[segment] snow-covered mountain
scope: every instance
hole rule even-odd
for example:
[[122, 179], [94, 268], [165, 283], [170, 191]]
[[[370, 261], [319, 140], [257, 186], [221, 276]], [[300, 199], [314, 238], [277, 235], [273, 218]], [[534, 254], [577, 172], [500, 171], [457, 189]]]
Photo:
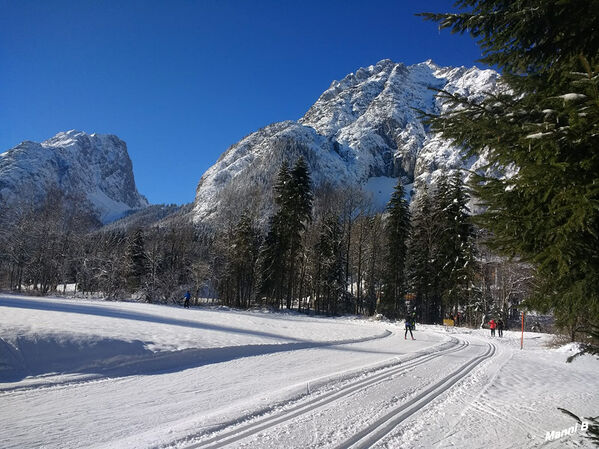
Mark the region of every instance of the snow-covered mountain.
[[146, 207], [149, 203], [136, 189], [132, 167], [125, 142], [113, 135], [93, 134], [73, 130], [59, 133], [52, 138], [40, 143], [25, 141], [14, 148], [0, 155], [0, 205], [8, 206], [23, 202], [38, 204], [42, 201], [49, 189], [57, 188], [69, 195], [76, 195], [88, 201], [91, 210], [101, 221], [107, 222], [122, 216], [126, 211]]
[[102, 227], [102, 231], [122, 230], [128, 231], [140, 228], [161, 227], [167, 226], [180, 228], [182, 225], [189, 224], [190, 215], [192, 207], [192, 203], [182, 205], [168, 204], [159, 204], [151, 205], [145, 208], [128, 212], [122, 217]]
[[[430, 88], [442, 89], [476, 98], [484, 92], [496, 89], [499, 75], [495, 71], [461, 67], [440, 67], [429, 61], [409, 66], [383, 59], [375, 65], [360, 69], [339, 81], [334, 81], [299, 121], [287, 121], [271, 124], [251, 134], [229, 148], [202, 177], [197, 188], [193, 212], [195, 221], [203, 221], [226, 209], [237, 210], [248, 207], [268, 212], [271, 204], [272, 183], [283, 161], [294, 162], [301, 154], [309, 164], [314, 184], [328, 183], [333, 185], [359, 184], [383, 197], [384, 204], [398, 177], [405, 184], [414, 183], [416, 188], [424, 183], [432, 183], [441, 168], [453, 169], [463, 166], [458, 149], [449, 145], [429, 130], [420, 117], [418, 111], [437, 112], [445, 107]], [[476, 167], [477, 160], [467, 161], [468, 168]]]

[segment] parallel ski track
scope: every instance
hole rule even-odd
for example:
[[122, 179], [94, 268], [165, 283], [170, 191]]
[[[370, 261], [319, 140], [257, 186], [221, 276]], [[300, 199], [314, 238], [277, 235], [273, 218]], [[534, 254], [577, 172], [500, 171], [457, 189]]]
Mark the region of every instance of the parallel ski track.
[[386, 436], [390, 434], [393, 429], [403, 421], [424, 407], [430, 404], [433, 399], [450, 389], [452, 386], [465, 377], [477, 366], [485, 360], [493, 356], [496, 351], [496, 347], [488, 342], [489, 347], [483, 355], [475, 357], [447, 376], [407, 402], [391, 410], [386, 414], [335, 448], [338, 449], [363, 449], [370, 448]]
[[325, 393], [313, 399], [296, 405], [274, 416], [268, 416], [242, 426], [237, 426], [233, 429], [220, 434], [213, 437], [185, 447], [189, 449], [202, 448], [218, 448], [227, 446], [261, 432], [275, 427], [337, 400], [349, 396], [355, 392], [370, 387], [386, 380], [391, 376], [399, 374], [444, 355], [462, 350], [470, 345], [468, 341], [455, 339], [458, 345], [448, 349], [436, 351], [432, 353], [425, 353], [415, 358], [403, 363], [399, 361], [391, 367], [387, 367], [377, 370], [375, 374], [369, 376], [365, 379], [360, 379], [350, 383], [337, 390]]

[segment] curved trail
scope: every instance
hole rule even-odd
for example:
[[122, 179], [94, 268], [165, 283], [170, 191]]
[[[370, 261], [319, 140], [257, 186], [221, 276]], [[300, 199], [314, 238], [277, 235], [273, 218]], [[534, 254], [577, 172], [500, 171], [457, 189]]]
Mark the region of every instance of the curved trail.
[[[307, 401], [302, 401], [298, 404], [284, 411], [273, 416], [268, 416], [249, 423], [221, 433], [211, 438], [186, 446], [188, 449], [199, 448], [217, 448], [227, 446], [259, 433], [273, 428], [283, 423], [287, 423], [296, 418], [341, 399], [346, 398], [358, 391], [371, 387], [386, 380], [390, 377], [397, 375], [442, 356], [462, 350], [469, 346], [469, 341], [459, 340], [454, 338], [450, 348], [438, 350], [431, 353], [425, 352], [405, 362], [395, 360], [392, 365], [367, 373], [363, 372], [359, 374], [371, 374], [365, 379], [359, 379], [349, 383], [339, 389], [325, 393]], [[190, 438], [199, 438], [199, 434]], [[184, 443], [182, 440], [177, 443]]]
[[[131, 356], [121, 361], [112, 363], [105, 366], [94, 366], [91, 374], [57, 373], [51, 377], [47, 375], [38, 379], [34, 378], [25, 384], [0, 384], [0, 395], [21, 392], [44, 389], [78, 387], [86, 384], [118, 380], [129, 376], [143, 374], [157, 374], [183, 370], [231, 360], [255, 356], [309, 349], [332, 347], [365, 342], [387, 338], [392, 335], [392, 331], [386, 330], [384, 332], [359, 338], [325, 341], [247, 345], [232, 347], [226, 347], [191, 349], [176, 351], [168, 351], [152, 353], [142, 356]], [[5, 346], [11, 350], [15, 359], [19, 357], [18, 352], [0, 338], [0, 349]], [[60, 377], [61, 375], [74, 377]]]
[[338, 449], [363, 449], [371, 447], [391, 432], [400, 423], [427, 405], [434, 399], [451, 388], [452, 386], [465, 377], [477, 366], [485, 360], [493, 356], [497, 348], [493, 344], [487, 343], [488, 347], [485, 353], [472, 359], [450, 374], [425, 390], [407, 402], [393, 409], [370, 425], [352, 437], [336, 447]]

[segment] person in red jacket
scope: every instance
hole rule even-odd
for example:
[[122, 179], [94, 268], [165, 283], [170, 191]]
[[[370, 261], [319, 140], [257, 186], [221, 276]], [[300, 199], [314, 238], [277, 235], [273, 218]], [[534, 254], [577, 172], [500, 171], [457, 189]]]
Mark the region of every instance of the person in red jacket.
[[494, 319], [491, 319], [489, 323], [489, 326], [491, 330], [491, 336], [494, 337], [495, 335], [496, 323]]

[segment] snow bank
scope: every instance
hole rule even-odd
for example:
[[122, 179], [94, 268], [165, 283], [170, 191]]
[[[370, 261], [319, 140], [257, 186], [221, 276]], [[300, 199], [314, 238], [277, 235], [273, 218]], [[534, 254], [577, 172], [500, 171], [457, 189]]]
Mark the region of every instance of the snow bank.
[[5, 296], [0, 298], [0, 309], [5, 319], [0, 325], [0, 382], [14, 382], [29, 376], [54, 373], [71, 373], [121, 376], [179, 370], [245, 357], [285, 351], [365, 341], [386, 336], [385, 331], [353, 323], [288, 314], [275, 316], [267, 313], [195, 308], [190, 310], [167, 306], [136, 303], [85, 301], [43, 298]]

